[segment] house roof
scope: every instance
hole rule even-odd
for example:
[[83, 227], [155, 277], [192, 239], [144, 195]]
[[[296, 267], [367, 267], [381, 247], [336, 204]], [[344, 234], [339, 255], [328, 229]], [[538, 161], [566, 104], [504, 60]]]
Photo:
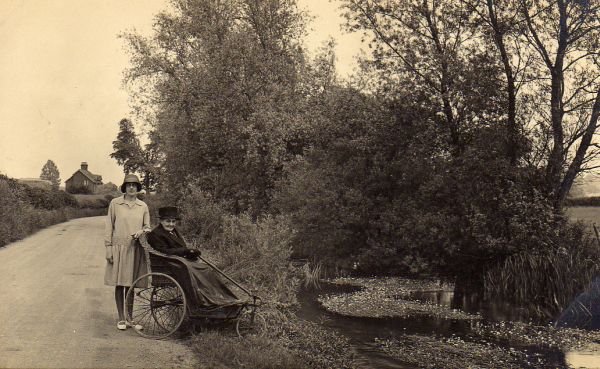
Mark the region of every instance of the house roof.
[[92, 173], [87, 170], [80, 169], [76, 171], [68, 180], [71, 180], [76, 173], [80, 172], [85, 176], [92, 181], [97, 184], [102, 184], [102, 176], [98, 175]]

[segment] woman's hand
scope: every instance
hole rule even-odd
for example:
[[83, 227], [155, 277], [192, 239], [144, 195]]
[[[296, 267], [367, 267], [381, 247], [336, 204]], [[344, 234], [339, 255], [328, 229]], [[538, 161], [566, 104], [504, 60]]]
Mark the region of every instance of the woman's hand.
[[107, 246], [105, 247], [106, 251], [106, 259], [108, 263], [112, 264], [113, 262], [113, 257], [112, 246]]
[[133, 234], [132, 233], [132, 237], [135, 239], [138, 239], [141, 235], [148, 232], [147, 230], [143, 229], [144, 230], [139, 230]]

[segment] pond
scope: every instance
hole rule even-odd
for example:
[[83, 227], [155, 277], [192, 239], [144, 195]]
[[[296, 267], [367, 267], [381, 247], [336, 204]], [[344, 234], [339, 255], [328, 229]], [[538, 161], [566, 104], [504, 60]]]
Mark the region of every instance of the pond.
[[597, 351], [594, 345], [581, 350], [564, 352], [558, 349], [534, 344], [516, 344], [510, 337], [500, 338], [482, 337], [476, 329], [482, 324], [508, 321], [527, 322], [524, 309], [517, 309], [501, 301], [485, 302], [476, 296], [457, 296], [451, 291], [417, 291], [398, 297], [404, 299], [439, 305], [480, 315], [481, 319], [476, 320], [462, 319], [451, 319], [421, 315], [397, 318], [365, 318], [351, 317], [329, 312], [318, 301], [319, 296], [351, 293], [360, 290], [360, 287], [327, 283], [322, 283], [319, 289], [301, 291], [299, 298], [301, 306], [298, 314], [301, 318], [315, 322], [344, 335], [349, 338], [357, 354], [356, 363], [360, 368], [415, 368], [424, 367], [412, 362], [407, 362], [385, 353], [380, 346], [381, 341], [398, 340], [411, 335], [428, 336], [449, 340], [457, 339], [462, 342], [473, 342], [478, 344], [493, 345], [506, 352], [518, 351], [524, 354], [525, 360], [518, 366], [535, 368], [548, 366], [560, 368], [575, 367], [600, 367], [600, 344]]

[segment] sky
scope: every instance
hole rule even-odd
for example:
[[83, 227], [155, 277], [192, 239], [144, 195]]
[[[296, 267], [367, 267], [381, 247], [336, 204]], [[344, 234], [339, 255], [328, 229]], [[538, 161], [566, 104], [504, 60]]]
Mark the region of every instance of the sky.
[[[128, 67], [129, 61], [123, 40], [117, 37], [121, 33], [134, 30], [144, 35], [151, 34], [153, 16], [168, 5], [166, 0], [0, 0], [0, 173], [13, 178], [37, 178], [48, 158], [56, 163], [63, 184], [85, 161], [92, 173], [102, 175], [104, 183], [112, 182], [120, 185], [123, 178], [122, 168], [109, 156], [118, 131], [118, 120], [133, 117], [128, 95], [122, 84], [123, 71]], [[309, 51], [314, 52], [331, 36], [338, 42], [336, 48], [338, 72], [342, 77], [348, 77], [356, 66], [356, 58], [361, 48], [359, 35], [349, 35], [341, 30], [342, 19], [338, 0], [298, 0], [299, 7], [309, 12], [314, 18], [310, 24], [306, 44]]]

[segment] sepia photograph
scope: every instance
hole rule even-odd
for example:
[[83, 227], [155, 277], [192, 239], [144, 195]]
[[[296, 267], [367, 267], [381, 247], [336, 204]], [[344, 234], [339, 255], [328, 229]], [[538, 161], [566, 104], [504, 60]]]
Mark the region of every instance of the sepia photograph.
[[0, 368], [177, 368], [394, 369], [600, 368], [600, 0], [0, 0]]

